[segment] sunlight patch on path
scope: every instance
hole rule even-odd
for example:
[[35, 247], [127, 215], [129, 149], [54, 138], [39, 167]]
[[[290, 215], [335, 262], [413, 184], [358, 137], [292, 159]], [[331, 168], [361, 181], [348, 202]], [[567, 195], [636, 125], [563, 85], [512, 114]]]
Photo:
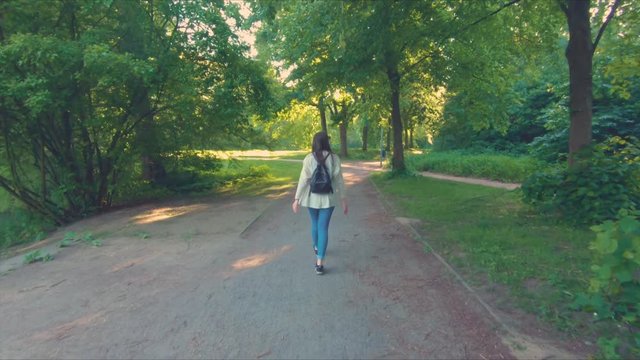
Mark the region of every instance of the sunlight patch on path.
[[262, 253], [243, 258], [238, 260], [231, 265], [234, 269], [239, 271], [258, 267], [266, 264], [272, 261], [283, 254], [291, 250], [294, 247], [291, 245], [285, 245], [279, 249], [266, 253]]
[[222, 159], [236, 158], [239, 157], [268, 158], [287, 157], [306, 154], [309, 151], [301, 150], [280, 150], [276, 151], [260, 150], [247, 150], [221, 151], [207, 150], [202, 153], [211, 154]]
[[208, 206], [203, 204], [194, 204], [196, 205], [191, 205], [172, 207], [165, 207], [161, 208], [153, 209], [137, 216], [133, 217], [134, 222], [137, 224], [147, 224], [165, 220], [190, 213], [201, 210], [204, 210], [208, 208]]

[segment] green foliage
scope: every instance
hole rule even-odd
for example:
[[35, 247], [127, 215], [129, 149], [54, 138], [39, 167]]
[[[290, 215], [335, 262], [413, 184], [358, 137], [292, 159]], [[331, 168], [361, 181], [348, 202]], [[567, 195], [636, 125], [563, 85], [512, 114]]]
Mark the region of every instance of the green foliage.
[[[246, 45], [239, 40], [233, 29], [246, 25], [235, 5], [200, 0], [176, 3], [132, 1], [72, 1], [66, 2], [9, 0], [2, 3], [2, 21], [0, 55], [0, 95], [3, 112], [0, 122], [0, 155], [4, 160], [0, 169], [0, 186], [31, 209], [59, 224], [89, 215], [98, 209], [108, 207], [130, 189], [144, 187], [131, 174], [146, 175], [148, 179], [163, 173], [161, 165], [162, 155], [202, 145], [238, 143], [238, 139], [252, 139], [254, 134], [249, 122], [251, 116], [267, 118], [272, 110], [271, 91], [276, 86], [265, 65], [248, 58]], [[172, 179], [175, 188], [182, 188], [185, 181]]]
[[35, 251], [30, 252], [25, 255], [23, 261], [25, 264], [29, 264], [40, 261], [45, 262], [53, 260], [54, 257], [50, 254], [48, 253], [44, 253], [39, 250], [35, 250]]
[[[517, 54], [518, 41], [503, 43], [516, 46], [513, 50], [500, 49], [500, 45], [489, 44], [487, 49], [498, 47], [498, 52], [485, 52], [479, 57], [476, 48], [485, 45], [480, 39], [474, 39], [476, 46], [468, 46], [469, 50], [453, 48], [449, 51], [460, 51], [455, 61], [468, 63], [467, 67], [459, 67], [452, 81], [447, 81], [446, 102], [442, 118], [434, 127], [434, 145], [440, 150], [481, 147], [510, 152], [527, 152], [542, 160], [550, 162], [563, 162], [567, 160], [570, 116], [568, 108], [569, 82], [567, 63], [564, 54], [567, 44], [567, 40], [561, 29], [564, 21], [558, 24], [558, 9], [548, 8], [536, 14], [554, 14], [548, 19], [536, 19], [528, 24], [524, 34], [542, 23], [549, 27], [541, 34], [546, 40], [532, 43], [526, 42], [524, 53]], [[609, 25], [596, 50], [593, 66], [593, 139], [597, 144], [613, 136], [627, 137], [631, 136], [640, 137], [640, 78], [638, 74], [640, 41], [636, 35], [640, 16], [640, 7], [629, 2], [623, 5]], [[591, 21], [599, 24], [608, 2], [594, 2], [593, 9], [600, 8]], [[509, 65], [494, 73], [489, 69], [510, 58]], [[549, 2], [532, 2], [524, 6], [551, 6]], [[464, 88], [463, 92], [454, 91], [453, 86]], [[533, 40], [544, 40], [534, 35]], [[477, 70], [469, 74], [470, 67]], [[466, 81], [470, 77], [479, 81]], [[501, 94], [497, 100], [495, 93]], [[489, 88], [495, 84], [495, 89]]]
[[217, 183], [215, 177], [215, 173], [220, 170], [223, 166], [220, 160], [210, 153], [204, 152], [190, 152], [185, 151], [163, 156], [163, 163], [166, 167], [167, 173], [165, 177], [156, 182], [156, 185], [163, 186], [172, 191], [184, 193], [205, 191], [214, 188]]
[[570, 168], [558, 167], [535, 173], [528, 178], [522, 186], [524, 201], [545, 212], [552, 211], [571, 222], [592, 224], [615, 218], [621, 209], [640, 209], [640, 148], [637, 139], [632, 138], [627, 140], [615, 137], [580, 154], [576, 165]]
[[88, 244], [93, 246], [95, 247], [99, 247], [103, 245], [102, 241], [101, 240], [94, 237], [93, 233], [89, 232], [88, 232], [84, 234], [83, 235], [81, 239], [81, 240]]
[[491, 153], [475, 154], [463, 151], [452, 151], [444, 152], [434, 151], [421, 155], [410, 156], [409, 161], [412, 167], [418, 171], [432, 171], [455, 175], [485, 178], [509, 182], [519, 182], [524, 180], [530, 175], [544, 166], [544, 164], [533, 158], [526, 156], [512, 156], [504, 154]]
[[72, 231], [66, 233], [58, 246], [62, 248], [71, 246], [75, 243], [79, 242], [83, 242], [87, 244], [95, 247], [99, 247], [103, 245], [102, 240], [96, 238], [92, 232], [86, 232], [80, 236], [76, 233]]
[[277, 113], [275, 117], [269, 121], [265, 122], [256, 120], [255, 124], [269, 139], [269, 144], [276, 144], [286, 149], [309, 149], [312, 141], [313, 135], [317, 132], [321, 130], [317, 108], [294, 100], [289, 107]]
[[52, 224], [41, 216], [33, 213], [19, 206], [17, 206], [12, 209], [0, 213], [0, 249], [4, 249], [13, 246], [41, 240], [45, 237], [46, 232], [52, 229]]
[[604, 357], [609, 359], [630, 356], [637, 357], [640, 353], [639, 334], [640, 324], [640, 218], [638, 213], [632, 213], [622, 212], [619, 221], [607, 221], [591, 228], [597, 235], [595, 240], [591, 242], [589, 248], [594, 254], [594, 259], [592, 267], [593, 276], [590, 281], [589, 294], [581, 294], [574, 303], [575, 307], [594, 313], [598, 320], [613, 321], [617, 326], [622, 327], [622, 331], [616, 331], [614, 337], [601, 337], [598, 342]]

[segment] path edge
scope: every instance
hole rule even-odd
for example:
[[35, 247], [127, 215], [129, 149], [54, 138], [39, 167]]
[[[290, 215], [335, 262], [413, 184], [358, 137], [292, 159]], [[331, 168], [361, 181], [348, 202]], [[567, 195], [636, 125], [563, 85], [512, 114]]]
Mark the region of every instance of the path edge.
[[[519, 359], [532, 359], [536, 358], [543, 359], [582, 359], [580, 356], [554, 346], [545, 342], [543, 346], [536, 344], [529, 336], [522, 334], [506, 323], [493, 309], [488, 303], [484, 301], [475, 289], [468, 284], [466, 280], [432, 247], [428, 240], [417, 231], [415, 227], [408, 222], [397, 222], [402, 226], [404, 226], [415, 239], [428, 247], [430, 251], [438, 260], [472, 296], [487, 312], [490, 316], [502, 329], [506, 334], [506, 336], [501, 336], [502, 341], [510, 350], [515, 357]], [[368, 180], [375, 190], [383, 206], [384, 211], [395, 219], [392, 205], [369, 175]], [[521, 348], [524, 342], [525, 348]]]

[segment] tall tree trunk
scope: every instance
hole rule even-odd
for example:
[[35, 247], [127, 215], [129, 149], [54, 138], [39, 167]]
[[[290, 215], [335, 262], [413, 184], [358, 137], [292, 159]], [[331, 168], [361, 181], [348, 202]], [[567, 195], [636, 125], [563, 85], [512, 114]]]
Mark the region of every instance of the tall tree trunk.
[[366, 152], [368, 149], [368, 140], [369, 130], [369, 126], [368, 122], [363, 126], [362, 131], [362, 148], [363, 152]]
[[409, 131], [408, 126], [407, 128], [405, 123], [404, 132], [404, 150], [409, 149]]
[[320, 115], [321, 124], [322, 130], [326, 133], [328, 133], [326, 115], [326, 109], [324, 103], [324, 99], [325, 98], [321, 97], [318, 102], [317, 108], [318, 108]]
[[137, 135], [137, 142], [141, 150], [142, 174], [142, 178], [147, 181], [158, 182], [163, 180], [166, 175], [166, 171], [162, 163], [160, 156], [160, 145], [158, 141], [157, 127], [154, 118], [151, 114], [151, 107], [147, 91], [143, 86], [137, 86], [137, 100], [138, 104], [134, 105], [134, 113], [143, 117], [138, 126]]
[[386, 135], [386, 144], [385, 149], [388, 153], [390, 151], [391, 147], [391, 141], [392, 129], [389, 125], [387, 128]]
[[409, 148], [414, 148], [414, 129], [412, 126], [409, 130]]
[[41, 188], [41, 200], [43, 204], [46, 200], [47, 194], [46, 179], [45, 156], [45, 149], [44, 136], [41, 132], [40, 137], [40, 155], [39, 153], [40, 161], [40, 166]]
[[346, 120], [342, 119], [344, 120], [339, 123], [340, 143], [340, 156], [344, 158], [348, 157], [347, 138], [347, 127], [345, 123]]
[[568, 0], [566, 11], [570, 37], [566, 52], [568, 62], [570, 78], [570, 118], [569, 141], [569, 165], [572, 166], [575, 162], [575, 155], [577, 151], [590, 144], [592, 139], [592, 70], [593, 44], [591, 39], [590, 20], [589, 10], [591, 1], [581, 0]]
[[387, 73], [389, 81], [391, 93], [391, 103], [392, 107], [391, 116], [391, 123], [393, 131], [393, 146], [392, 169], [396, 171], [405, 171], [405, 166], [403, 148], [403, 126], [400, 111], [400, 75], [397, 69], [397, 66], [392, 66], [387, 68]]

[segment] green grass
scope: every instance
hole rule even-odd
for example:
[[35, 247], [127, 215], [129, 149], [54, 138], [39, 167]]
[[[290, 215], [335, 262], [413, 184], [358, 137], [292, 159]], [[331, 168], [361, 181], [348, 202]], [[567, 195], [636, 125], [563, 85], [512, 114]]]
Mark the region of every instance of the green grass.
[[41, 240], [46, 236], [46, 232], [54, 228], [52, 224], [48, 221], [37, 215], [32, 213], [20, 206], [14, 206], [14, 207], [0, 213], [0, 256], [5, 249], [13, 246], [25, 244]]
[[517, 156], [502, 154], [471, 154], [454, 151], [446, 152], [430, 152], [418, 155], [409, 155], [407, 158], [408, 165], [412, 168], [418, 171], [431, 171], [444, 173], [453, 175], [477, 177], [510, 182], [521, 182], [534, 172], [544, 167], [545, 164], [531, 157], [525, 156]]
[[221, 186], [216, 189], [217, 193], [231, 195], [258, 196], [276, 193], [282, 193], [295, 185], [301, 171], [302, 163], [284, 160], [234, 160], [226, 163], [224, 168], [215, 175], [221, 180]]
[[4, 189], [0, 188], [0, 212], [4, 212], [11, 208], [14, 201], [13, 199]]
[[506, 296], [517, 306], [534, 313], [564, 330], [576, 330], [587, 324], [568, 308], [576, 293], [587, 290], [591, 255], [587, 246], [594, 236], [588, 229], [578, 229], [557, 223], [552, 219], [533, 213], [521, 203], [519, 191], [509, 191], [473, 185], [461, 184], [420, 177], [402, 177], [390, 178], [379, 174], [374, 176], [374, 181], [389, 200], [399, 215], [422, 220], [419, 230], [427, 238], [430, 245], [450, 262], [473, 284], [480, 285], [488, 283], [501, 284]]
[[[285, 160], [302, 160], [311, 150], [284, 150], [278, 151], [256, 150], [245, 150], [243, 151], [204, 151], [198, 153], [206, 154], [210, 154], [222, 159], [226, 159], [230, 157], [238, 160], [242, 160], [247, 158], [254, 159], [259, 158]], [[349, 148], [346, 159], [351, 160], [379, 160], [379, 150], [375, 149], [370, 149], [366, 151], [363, 151], [359, 148]], [[334, 146], [333, 151], [339, 154], [339, 146]]]

